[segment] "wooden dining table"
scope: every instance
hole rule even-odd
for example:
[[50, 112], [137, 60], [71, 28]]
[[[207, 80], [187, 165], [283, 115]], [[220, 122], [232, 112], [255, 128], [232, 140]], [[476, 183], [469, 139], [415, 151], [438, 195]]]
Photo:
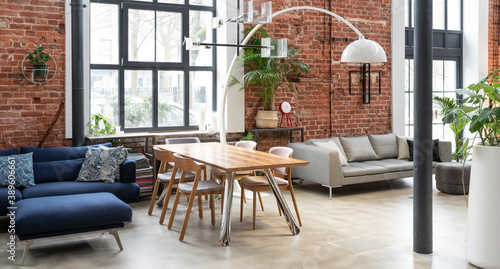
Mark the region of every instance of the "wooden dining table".
[[211, 166], [219, 168], [226, 171], [223, 213], [219, 240], [222, 246], [227, 246], [230, 242], [231, 218], [231, 210], [233, 194], [234, 176], [237, 171], [260, 170], [264, 172], [269, 182], [278, 204], [282, 211], [290, 230], [293, 235], [297, 235], [300, 231], [296, 221], [291, 212], [278, 186], [275, 181], [271, 168], [302, 166], [309, 164], [309, 162], [292, 158], [284, 157], [260, 151], [253, 150], [215, 142], [213, 143], [199, 143], [155, 145], [155, 146], [184, 156]]

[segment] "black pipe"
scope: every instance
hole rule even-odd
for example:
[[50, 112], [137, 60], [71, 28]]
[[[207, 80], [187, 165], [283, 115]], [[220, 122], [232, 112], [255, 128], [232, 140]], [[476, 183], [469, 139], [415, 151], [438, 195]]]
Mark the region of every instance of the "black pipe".
[[429, 254], [433, 252], [432, 205], [432, 47], [433, 43], [432, 34], [432, 0], [415, 0], [414, 55], [414, 87], [415, 91], [414, 116], [414, 176], [413, 225], [413, 248], [414, 252], [424, 254]]
[[71, 26], [72, 62], [72, 77], [71, 75], [72, 84], [72, 146], [80, 146], [84, 145], [85, 141], [84, 105], [84, 66], [83, 57], [84, 53], [83, 46], [83, 10], [85, 7], [82, 0], [71, 0]]

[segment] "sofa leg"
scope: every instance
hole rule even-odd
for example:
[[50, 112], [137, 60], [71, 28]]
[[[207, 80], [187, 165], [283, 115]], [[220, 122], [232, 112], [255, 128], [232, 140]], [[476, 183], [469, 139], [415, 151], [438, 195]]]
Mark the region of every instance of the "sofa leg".
[[332, 200], [332, 187], [329, 187], [329, 199]]
[[30, 246], [33, 244], [33, 240], [27, 240], [25, 244], [25, 247], [22, 258], [21, 265], [22, 267], [24, 264], [26, 255], [28, 251]]
[[121, 252], [122, 251], [123, 251], [122, 243], [121, 243], [118, 233], [117, 229], [111, 229], [110, 228], [109, 233], [114, 236], [119, 246]]

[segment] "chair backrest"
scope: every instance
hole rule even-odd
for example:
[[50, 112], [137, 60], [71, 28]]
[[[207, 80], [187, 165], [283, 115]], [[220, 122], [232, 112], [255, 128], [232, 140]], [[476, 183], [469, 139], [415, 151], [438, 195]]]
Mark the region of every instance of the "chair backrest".
[[177, 153], [173, 153], [175, 164], [177, 168], [178, 169], [182, 171], [181, 178], [181, 183], [183, 180], [184, 176], [186, 172], [194, 172], [196, 173], [195, 182], [199, 181], [200, 177], [200, 173], [202, 169], [199, 165], [195, 163], [192, 159], [186, 158]]
[[158, 147], [153, 147], [155, 159], [160, 162], [159, 168], [158, 169], [158, 173], [166, 173], [166, 172], [168, 168], [168, 163], [170, 162], [174, 162], [175, 160], [172, 152], [169, 151]]
[[[293, 153], [293, 149], [288, 147], [272, 147], [269, 151], [270, 154], [273, 154], [278, 155], [284, 157], [291, 158]], [[272, 169], [273, 171], [281, 174], [286, 175], [290, 178], [291, 176], [291, 168], [289, 167], [282, 167], [278, 168], [274, 168]]]
[[239, 141], [235, 143], [235, 146], [244, 148], [248, 149], [252, 149], [255, 150], [257, 145], [257, 143], [253, 141]]
[[165, 141], [166, 144], [177, 144], [194, 143], [200, 143], [200, 139], [197, 137], [181, 137], [179, 138], [167, 138]]

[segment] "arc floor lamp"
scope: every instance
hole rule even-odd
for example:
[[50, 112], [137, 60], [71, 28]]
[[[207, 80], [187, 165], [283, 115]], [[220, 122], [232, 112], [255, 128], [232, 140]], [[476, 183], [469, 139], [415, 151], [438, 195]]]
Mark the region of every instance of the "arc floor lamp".
[[[347, 25], [358, 35], [358, 39], [347, 46], [344, 50], [341, 57], [341, 62], [361, 63], [364, 64], [378, 62], [387, 62], [386, 54], [382, 47], [377, 42], [366, 39], [364, 35], [348, 21], [335, 13], [324, 9], [308, 6], [299, 6], [284, 9], [273, 13], [269, 16], [271, 19], [282, 14], [298, 10], [309, 10], [318, 11], [334, 17]], [[229, 81], [230, 79], [241, 50], [247, 47], [251, 47], [255, 48], [256, 46], [245, 45], [250, 39], [264, 23], [258, 23], [247, 35], [243, 41], [236, 45], [209, 43], [201, 43], [198, 41], [187, 39], [186, 49], [196, 48], [197, 49], [202, 46], [210, 47], [215, 46], [236, 46], [238, 49], [231, 63], [226, 77], [226, 81], [223, 87], [223, 94], [222, 101], [219, 106], [220, 110], [219, 118], [220, 124], [220, 143], [226, 143], [226, 107]], [[239, 23], [247, 19], [252, 20], [254, 14], [263, 15], [267, 12], [271, 13], [271, 2], [266, 3], [268, 11], [260, 11], [252, 8], [252, 2], [250, 1], [245, 3], [245, 13], [234, 19], [229, 19], [225, 22], [234, 22]], [[262, 49], [278, 49], [267, 43], [262, 46], [257, 46]], [[217, 24], [222, 24], [224, 21], [214, 17]]]

